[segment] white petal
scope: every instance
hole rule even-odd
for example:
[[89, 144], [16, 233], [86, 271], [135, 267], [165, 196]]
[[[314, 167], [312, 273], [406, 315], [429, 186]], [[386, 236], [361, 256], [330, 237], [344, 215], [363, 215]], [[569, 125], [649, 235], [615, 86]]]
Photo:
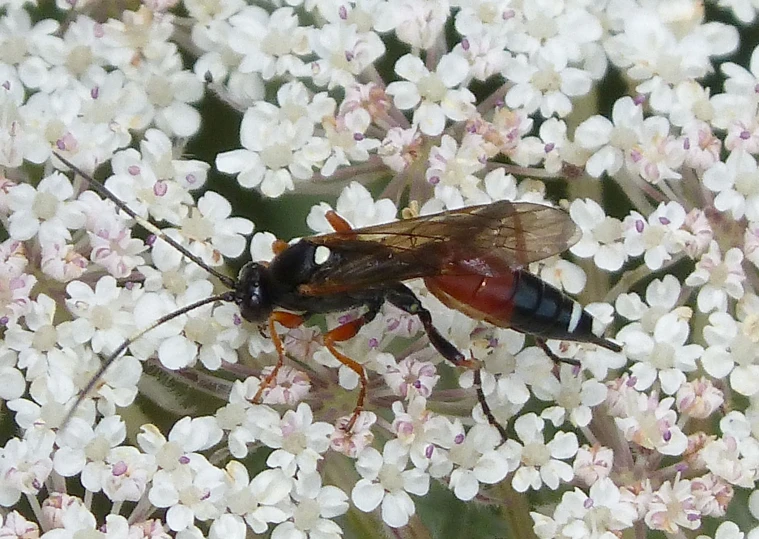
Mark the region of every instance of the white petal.
[[410, 82], [404, 81], [399, 81], [389, 84], [386, 90], [387, 94], [393, 96], [395, 106], [402, 110], [407, 110], [416, 106], [419, 102], [421, 98], [416, 85]]
[[383, 521], [391, 527], [400, 527], [405, 526], [408, 522], [409, 516], [415, 514], [415, 507], [411, 499], [406, 492], [401, 491], [394, 493], [388, 493], [383, 500], [381, 512]]
[[414, 116], [414, 122], [419, 125], [421, 132], [430, 136], [436, 136], [442, 133], [446, 122], [446, 118], [440, 106], [436, 104], [425, 101], [416, 109]]
[[457, 54], [450, 53], [441, 57], [436, 69], [436, 74], [447, 88], [452, 88], [458, 85], [467, 78], [470, 66], [468, 61], [464, 57]]
[[400, 58], [399, 58], [395, 65], [395, 72], [401, 77], [414, 83], [419, 81], [423, 77], [430, 73], [429, 72], [419, 57], [412, 54], [407, 54]]
[[584, 149], [595, 149], [607, 143], [613, 130], [613, 124], [607, 118], [597, 115], [589, 118], [580, 124], [575, 131], [575, 142], [579, 143]]
[[254, 153], [247, 150], [240, 149], [218, 154], [215, 161], [216, 167], [219, 171], [230, 174], [238, 173], [249, 168], [250, 166], [250, 160]]
[[189, 508], [182, 505], [173, 505], [168, 511], [166, 515], [166, 521], [170, 528], [175, 531], [181, 531], [192, 525], [194, 520], [194, 512]]
[[384, 496], [384, 490], [382, 486], [365, 479], [357, 481], [351, 493], [351, 498], [355, 506], [360, 510], [366, 512], [374, 510], [380, 503]]
[[164, 366], [172, 370], [176, 370], [184, 368], [190, 365], [197, 355], [197, 346], [186, 338], [181, 336], [174, 336], [165, 340], [160, 344], [158, 353], [159, 359]]

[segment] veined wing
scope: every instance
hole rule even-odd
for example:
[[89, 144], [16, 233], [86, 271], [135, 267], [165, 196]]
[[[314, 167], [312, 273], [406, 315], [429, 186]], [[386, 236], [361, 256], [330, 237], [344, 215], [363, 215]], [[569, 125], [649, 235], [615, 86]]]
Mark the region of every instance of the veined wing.
[[369, 288], [388, 283], [428, 276], [466, 273], [488, 275], [501, 271], [505, 268], [515, 269], [564, 251], [579, 240], [580, 232], [567, 213], [560, 209], [533, 203], [500, 201], [491, 204], [475, 206], [355, 230], [305, 238], [309, 242], [329, 248], [331, 253], [330, 262], [317, 269], [309, 283], [301, 287], [303, 293], [318, 295]]

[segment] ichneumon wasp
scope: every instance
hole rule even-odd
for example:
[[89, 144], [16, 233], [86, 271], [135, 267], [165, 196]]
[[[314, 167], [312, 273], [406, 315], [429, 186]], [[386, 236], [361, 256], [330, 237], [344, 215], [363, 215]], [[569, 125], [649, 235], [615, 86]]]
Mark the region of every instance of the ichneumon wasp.
[[[237, 304], [244, 319], [256, 323], [267, 323], [278, 357], [277, 365], [260, 387], [256, 400], [274, 377], [285, 359], [284, 345], [275, 328], [278, 323], [290, 329], [300, 326], [312, 315], [363, 308], [363, 315], [326, 332], [322, 341], [331, 354], [359, 376], [360, 388], [357, 404], [344, 430], [350, 431], [364, 405], [368, 380], [362, 365], [339, 351], [336, 344], [354, 337], [361, 328], [376, 317], [385, 301], [419, 319], [433, 347], [453, 365], [475, 368], [477, 363], [467, 358], [436, 329], [430, 313], [404, 281], [422, 277], [428, 290], [446, 305], [478, 320], [532, 335], [549, 355], [558, 361], [545, 344], [545, 338], [590, 342], [618, 353], [620, 346], [591, 332], [592, 318], [574, 299], [524, 269], [528, 264], [565, 251], [579, 239], [578, 229], [564, 210], [534, 203], [501, 201], [358, 229], [354, 229], [333, 211], [325, 216], [335, 232], [326, 235], [306, 237], [294, 243], [276, 242], [275, 256], [270, 263], [247, 262], [236, 280], [216, 271], [156, 227], [135, 214], [102, 185], [59, 154], [55, 154], [66, 166], [87, 180], [96, 191], [112, 200], [118, 207], [197, 264], [216, 276], [229, 290], [191, 304], [162, 317], [114, 350], [82, 391], [69, 416], [93, 388], [107, 369], [134, 341], [157, 326], [201, 306], [221, 300]], [[504, 435], [504, 430], [493, 417], [479, 385], [479, 370], [474, 370], [479, 400], [487, 419]]]

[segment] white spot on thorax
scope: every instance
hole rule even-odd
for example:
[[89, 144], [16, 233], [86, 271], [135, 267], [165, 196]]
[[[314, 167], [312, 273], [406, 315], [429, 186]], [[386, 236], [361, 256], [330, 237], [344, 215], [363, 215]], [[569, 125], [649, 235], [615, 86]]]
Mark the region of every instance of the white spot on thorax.
[[314, 255], [314, 262], [318, 265], [324, 264], [329, 258], [331, 254], [330, 249], [325, 246], [321, 245], [316, 248]]
[[583, 310], [582, 306], [578, 302], [574, 302], [570, 319], [567, 330], [571, 335], [575, 331], [580, 321]]

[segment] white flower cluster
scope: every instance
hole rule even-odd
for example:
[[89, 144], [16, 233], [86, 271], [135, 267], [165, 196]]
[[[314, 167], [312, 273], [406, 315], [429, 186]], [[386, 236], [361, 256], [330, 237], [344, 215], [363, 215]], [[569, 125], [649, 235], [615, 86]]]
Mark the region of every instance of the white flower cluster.
[[[759, 46], [746, 67], [725, 60], [740, 46], [736, 27], [706, 20], [701, 1], [653, 2], [646, 0], [273, 0], [254, 7], [238, 0], [147, 0], [127, 11], [121, 3], [58, 0], [49, 13], [27, 1], [0, 0], [0, 314], [0, 397], [10, 411], [0, 462], [0, 537], [237, 538], [266, 533], [275, 538], [331, 539], [423, 524], [417, 511], [436, 481], [460, 501], [507, 504], [497, 484], [507, 480], [515, 492], [551, 490], [555, 504], [503, 514], [542, 539], [599, 538], [660, 532], [683, 537], [748, 498], [748, 511], [759, 522], [759, 102]], [[303, 191], [339, 193], [334, 209], [355, 228], [395, 220], [399, 201], [409, 199], [404, 218], [506, 199], [549, 204], [548, 186], [566, 189], [566, 208], [583, 236], [570, 250], [585, 266], [553, 257], [531, 267], [545, 281], [571, 294], [588, 289], [597, 333], [612, 325], [621, 354], [588, 343], [550, 342], [543, 348], [516, 331], [479, 322], [445, 306], [420, 283], [408, 283], [432, 315], [434, 327], [481, 369], [463, 369], [455, 386], [417, 318], [388, 305], [339, 350], [357, 363], [349, 369], [324, 347], [317, 327], [271, 325], [275, 336], [243, 319], [237, 305], [218, 301], [189, 308], [220, 292], [220, 281], [163, 240], [168, 235], [212, 269], [244, 253], [254, 225], [218, 193], [193, 194], [206, 183], [210, 165], [180, 156], [205, 119], [197, 106], [207, 91], [241, 113], [240, 146], [217, 154], [215, 168], [269, 198]], [[593, 103], [611, 69], [623, 77], [628, 95], [615, 96], [608, 115], [597, 114]], [[139, 217], [132, 218], [56, 156], [93, 175], [107, 163], [106, 189]], [[257, 232], [249, 243], [253, 260], [270, 261], [279, 247], [270, 233]], [[712, 1], [745, 24], [758, 16], [756, 1]], [[317, 233], [332, 232], [326, 201], [314, 207], [305, 222]], [[759, 537], [759, 531], [724, 521], [715, 537]], [[179, 420], [146, 419], [139, 392]], [[357, 365], [368, 373], [368, 390], [362, 411], [356, 407]], [[329, 328], [352, 322], [362, 313], [326, 314]], [[277, 336], [294, 362], [275, 369]], [[372, 514], [373, 524], [356, 532], [359, 519], [340, 516], [355, 511]], [[376, 201], [362, 184], [391, 177]], [[161, 223], [162, 233], [144, 239], [143, 219]], [[104, 358], [120, 357], [89, 387]], [[721, 89], [703, 84], [714, 72], [724, 76]]]

